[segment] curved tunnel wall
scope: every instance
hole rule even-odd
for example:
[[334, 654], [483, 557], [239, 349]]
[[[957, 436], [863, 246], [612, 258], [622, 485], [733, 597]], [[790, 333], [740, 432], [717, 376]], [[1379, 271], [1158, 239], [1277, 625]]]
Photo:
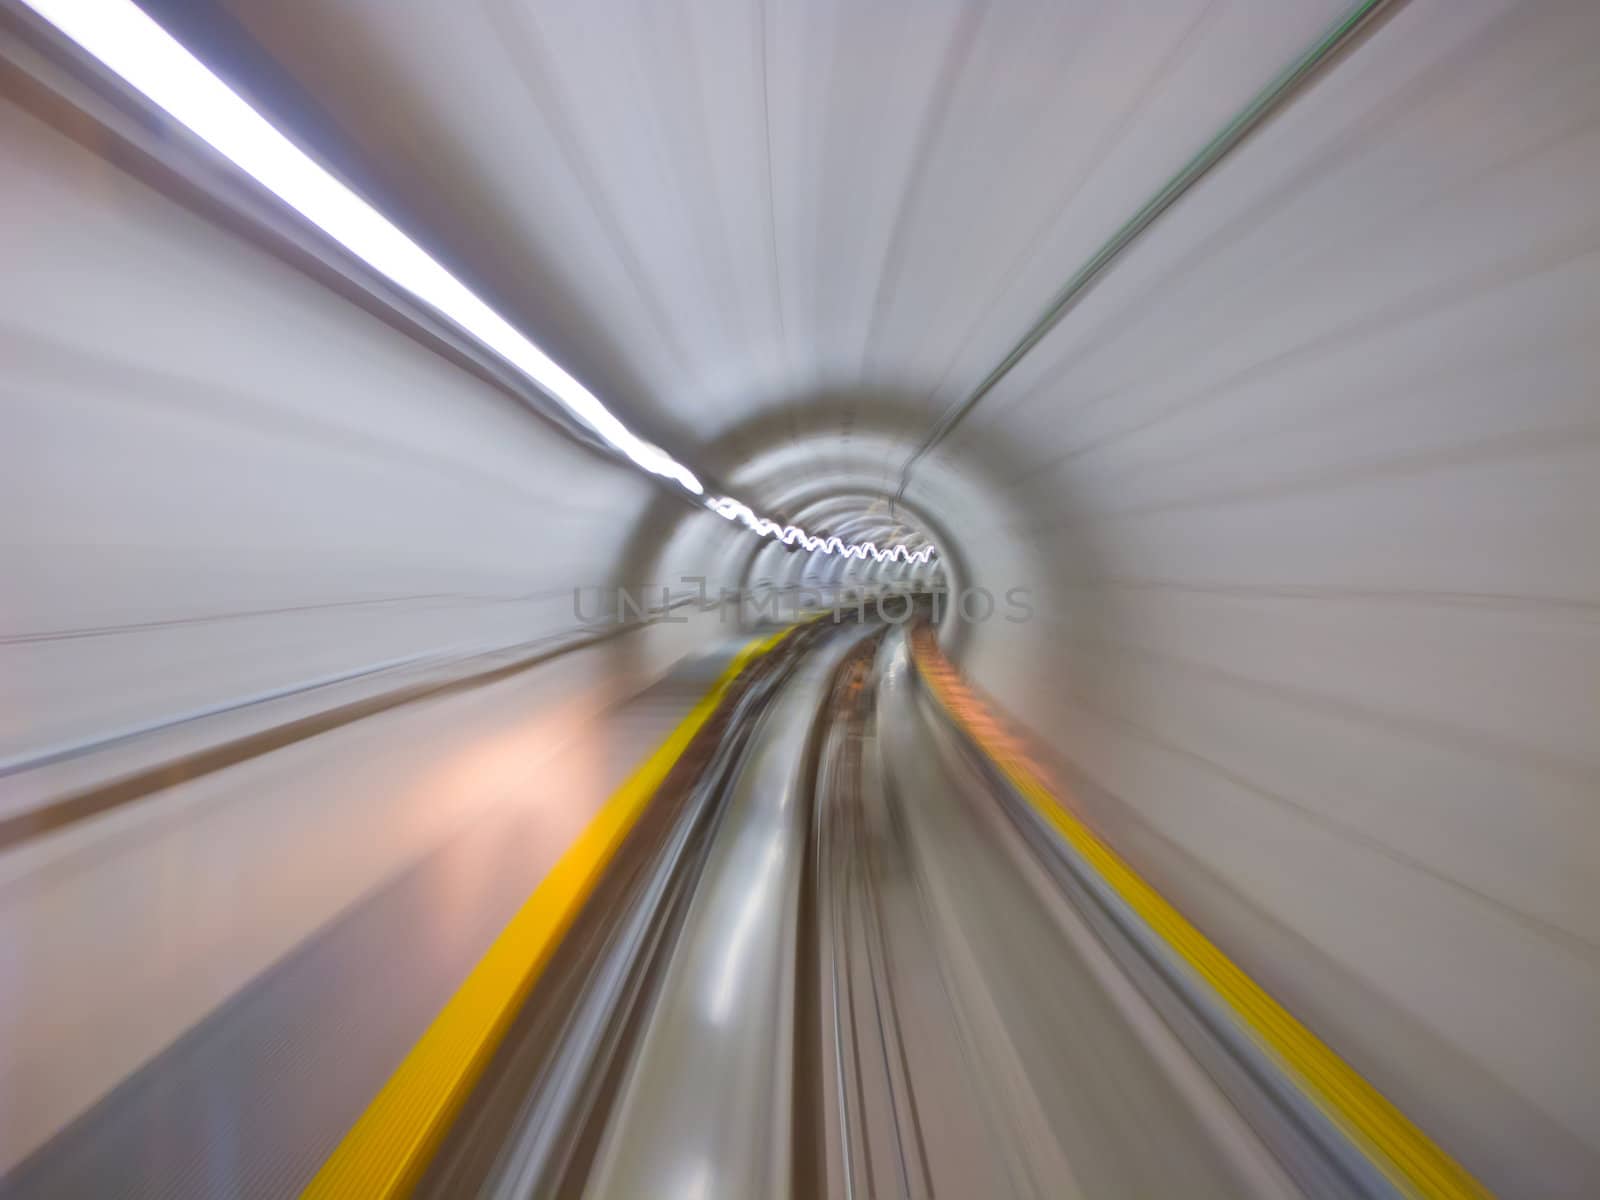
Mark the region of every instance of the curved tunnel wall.
[[[1600, 264], [1597, 21], [1592, 4], [1413, 4], [1189, 195], [915, 473], [907, 495], [964, 584], [1031, 591], [1034, 619], [969, 626], [955, 648], [971, 676], [1047, 746], [1095, 822], [1205, 930], [1489, 1181], [1544, 1195], [1600, 1163], [1600, 1048], [1587, 1033], [1600, 1009], [1596, 788], [1600, 778], [1600, 561], [1595, 326]], [[489, 390], [305, 278], [111, 170], [81, 147], [10, 107], [0, 111], [9, 179], [1, 190], [6, 364], [5, 756], [21, 757], [329, 675], [571, 632], [571, 587], [612, 582], [675, 584], [683, 573], [735, 588], [752, 572], [751, 538], [575, 447]], [[804, 400], [774, 401], [784, 431], [707, 440], [702, 464], [774, 511], [852, 492], [892, 493], [904, 452], [931, 414], [867, 397], [852, 445], [819, 466], [778, 454], [784, 445], [838, 446], [843, 437]], [[701, 618], [585, 660], [561, 681], [605, 703], [724, 628]], [[582, 296], [589, 312], [626, 283], [615, 262]], [[370, 884], [438, 833], [426, 833], [366, 869]], [[306, 911], [307, 929], [351, 897], [324, 891]], [[629, 391], [627, 364], [586, 348]], [[227, 993], [220, 981], [171, 1020]]]
[[191, 215], [15, 109], [0, 111], [5, 141], [3, 334], [8, 388], [4, 507], [12, 549], [5, 597], [7, 681], [28, 699], [7, 706], [0, 759], [19, 759], [119, 730], [411, 656], [484, 650], [574, 631], [572, 587], [604, 585], [631, 521], [655, 490], [637, 475], [582, 450], [502, 396], [294, 270]]
[[[1526, 1165], [1547, 1144], [1593, 1163], [1600, 1115], [1585, 1099], [1600, 1068], [1587, 1028], [1600, 1008], [1599, 842], [1600, 646], [1593, 617], [1600, 592], [1600, 464], [1594, 332], [1600, 286], [1600, 229], [1591, 200], [1600, 184], [1600, 86], [1583, 63], [1599, 32], [1593, 6], [1537, 5], [1514, 18], [1431, 25], [1412, 7], [1185, 199], [946, 444], [951, 456], [990, 442], [1009, 446], [1033, 553], [1082, 561], [1081, 588], [1043, 605], [1035, 628], [995, 627], [966, 660], [975, 677], [1059, 751], [1099, 819], [1150, 860], [1154, 874], [1261, 976], [1458, 1145]], [[981, 579], [992, 537], [960, 531]]]
[[178, 205], [7, 100], [0, 100], [0, 387], [0, 820], [10, 829], [74, 796], [160, 766], [165, 786], [52, 834], [0, 844], [0, 1012], [0, 1173], [327, 922], [496, 809], [548, 788], [544, 858], [553, 861], [604, 796], [602, 763], [562, 776], [545, 765], [589, 720], [649, 682], [708, 634], [699, 615], [569, 653], [500, 688], [349, 724], [231, 768], [187, 780], [186, 755], [371, 698], [505, 663], [596, 632], [575, 614], [573, 589], [607, 586], [631, 527], [657, 491], [637, 474], [590, 453], [501, 394], [292, 267]]

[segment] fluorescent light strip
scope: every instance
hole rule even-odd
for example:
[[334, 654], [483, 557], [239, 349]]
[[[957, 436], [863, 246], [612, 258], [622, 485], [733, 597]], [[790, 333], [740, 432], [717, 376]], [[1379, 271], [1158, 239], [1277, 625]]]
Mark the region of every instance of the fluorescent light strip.
[[[442, 314], [518, 370], [600, 438], [647, 472], [675, 481], [694, 496], [705, 492], [694, 473], [659, 447], [633, 434], [594, 394], [495, 311], [383, 215], [305, 154], [130, 0], [22, 0], [28, 7], [367, 265]], [[932, 547], [910, 554], [903, 546], [880, 552], [871, 542], [845, 546], [838, 538], [813, 539], [794, 526], [779, 527], [738, 502], [721, 497], [707, 506], [765, 536], [775, 533], [787, 544], [878, 561], [929, 562]]]
[[761, 536], [774, 536], [787, 545], [804, 547], [807, 551], [842, 555], [848, 559], [872, 559], [877, 562], [903, 562], [913, 564], [926, 564], [934, 558], [936, 550], [930, 545], [911, 552], [904, 544], [881, 550], [871, 541], [847, 544], [835, 536], [822, 537], [810, 535], [796, 525], [780, 526], [770, 519], [758, 516], [750, 507], [729, 497], [715, 497], [704, 502], [710, 510], [727, 519], [737, 521]]
[[705, 491], [692, 472], [660, 448], [636, 436], [591, 392], [463, 284], [390, 221], [306, 155], [130, 0], [23, 0], [73, 41], [370, 267], [442, 314], [521, 372], [603, 440], [646, 471], [673, 480], [697, 496]]

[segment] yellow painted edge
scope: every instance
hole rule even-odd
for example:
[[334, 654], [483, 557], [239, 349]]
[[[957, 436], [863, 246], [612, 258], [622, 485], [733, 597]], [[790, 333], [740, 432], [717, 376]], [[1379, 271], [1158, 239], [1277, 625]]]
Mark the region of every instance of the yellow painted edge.
[[746, 645], [697, 705], [609, 799], [513, 917], [306, 1188], [303, 1197], [345, 1200], [379, 1200], [406, 1194], [417, 1184], [453, 1119], [490, 1060], [513, 1019], [622, 842], [687, 746], [716, 710], [731, 683], [755, 659], [776, 647], [794, 626]]
[[1279, 1004], [1186, 919], [1058, 799], [1030, 762], [1000, 739], [972, 724], [951, 694], [954, 671], [929, 637], [912, 638], [918, 667], [942, 708], [993, 760], [1011, 784], [1173, 950], [1224, 999], [1253, 1038], [1278, 1059], [1325, 1114], [1337, 1122], [1404, 1193], [1429, 1200], [1463, 1200], [1490, 1197], [1491, 1193], [1358, 1073]]

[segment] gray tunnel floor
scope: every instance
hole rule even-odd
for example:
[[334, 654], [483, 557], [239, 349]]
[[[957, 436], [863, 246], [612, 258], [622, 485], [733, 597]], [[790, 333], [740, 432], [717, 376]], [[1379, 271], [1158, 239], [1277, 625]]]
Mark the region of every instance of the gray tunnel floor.
[[[0, 1196], [261, 1197], [296, 1194], [304, 1185], [542, 876], [551, 838], [563, 836], [542, 808], [510, 806], [493, 811], [351, 907], [160, 1054], [0, 1180]], [[590, 789], [589, 808], [608, 796], [687, 713], [726, 667], [736, 646], [729, 645], [683, 662], [661, 681], [584, 725], [582, 733], [539, 769], [548, 786]]]
[[[1197, 1060], [1006, 819], [987, 780], [911, 675], [903, 642], [891, 632], [871, 666], [847, 681], [873, 640], [853, 631], [826, 638], [775, 691], [729, 781], [686, 805], [657, 860], [683, 883], [679, 901], [643, 886], [611, 905], [612, 935], [565, 993], [538, 990], [480, 1089], [481, 1105], [453, 1133], [421, 1194], [746, 1197], [751, 1196], [1327, 1196], [1365, 1194], [1288, 1165]], [[595, 1030], [594, 1063], [565, 1062], [562, 1048]], [[654, 925], [654, 934], [627, 935], [632, 913]]]
[[[1157, 980], [1131, 935], [1082, 884], [1067, 881], [1001, 779], [917, 674], [903, 629], [820, 623], [793, 636], [747, 671], [650, 805], [563, 941], [427, 1168], [420, 1195], [745, 1197], [1000, 1196], [1392, 1197], [1402, 1194], [1371, 1162], [1312, 1145], [1293, 1103], [1241, 1077], [1197, 1028], [1199, 1000]], [[361, 899], [170, 1045], [0, 1180], [0, 1196], [280, 1197], [304, 1188], [571, 840], [546, 807], [489, 807], [443, 845]], [[732, 645], [681, 663], [660, 682], [589, 721], [538, 773], [539, 786], [558, 789], [581, 779], [590, 813], [699, 701], [733, 658]], [[568, 772], [562, 755], [604, 768]]]

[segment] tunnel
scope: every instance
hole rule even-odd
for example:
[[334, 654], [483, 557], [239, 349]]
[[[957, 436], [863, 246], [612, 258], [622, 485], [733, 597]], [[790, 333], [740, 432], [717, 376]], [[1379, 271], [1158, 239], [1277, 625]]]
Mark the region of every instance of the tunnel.
[[1600, 7], [1589, 0], [473, 0], [0, 0], [0, 1197], [1171, 1197], [1594, 1197], [1600, 1189]]

